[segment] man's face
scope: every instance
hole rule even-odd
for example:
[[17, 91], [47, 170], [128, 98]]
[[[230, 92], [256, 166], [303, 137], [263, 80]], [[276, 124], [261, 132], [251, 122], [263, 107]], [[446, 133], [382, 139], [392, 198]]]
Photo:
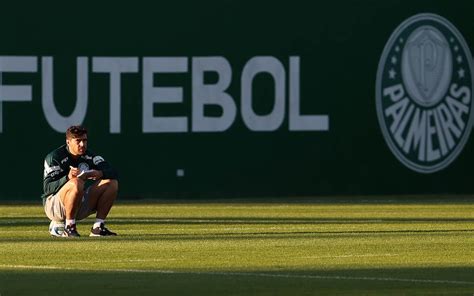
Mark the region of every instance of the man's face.
[[87, 134], [82, 136], [66, 140], [67, 146], [68, 144], [69, 152], [73, 155], [84, 155], [87, 149]]

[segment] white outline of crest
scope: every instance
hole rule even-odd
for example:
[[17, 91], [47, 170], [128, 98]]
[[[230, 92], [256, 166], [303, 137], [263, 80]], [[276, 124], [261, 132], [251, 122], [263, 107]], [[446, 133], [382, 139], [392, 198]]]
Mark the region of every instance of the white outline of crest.
[[[470, 135], [474, 120], [474, 80], [472, 60], [472, 55], [468, 46], [464, 38], [454, 25], [445, 18], [435, 14], [429, 13], [421, 13], [408, 18], [401, 23], [392, 33], [383, 50], [378, 66], [376, 80], [376, 91], [375, 95], [377, 116], [379, 125], [381, 129], [384, 139], [391, 151], [402, 164], [411, 169], [417, 172], [427, 174], [439, 171], [450, 165], [458, 156], [463, 149]], [[468, 59], [466, 62], [468, 66], [471, 76], [471, 103], [469, 117], [464, 133], [454, 149], [446, 158], [439, 163], [431, 166], [421, 165], [410, 160], [404, 155], [393, 141], [391, 134], [387, 128], [381, 104], [382, 97], [381, 92], [381, 85], [383, 78], [383, 71], [389, 54], [394, 44], [398, 39], [400, 34], [409, 26], [416, 22], [425, 20], [431, 20], [439, 23], [451, 31], [455, 35]]]

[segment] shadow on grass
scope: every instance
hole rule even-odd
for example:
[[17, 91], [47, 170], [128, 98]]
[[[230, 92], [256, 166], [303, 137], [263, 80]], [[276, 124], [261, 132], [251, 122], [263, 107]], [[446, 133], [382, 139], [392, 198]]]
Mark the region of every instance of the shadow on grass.
[[[197, 217], [164, 218], [146, 217], [125, 217], [115, 216], [108, 219], [110, 224], [121, 225], [181, 225], [203, 225], [207, 224], [226, 225], [230, 225], [234, 224], [239, 225], [254, 224], [286, 224], [290, 225], [307, 224], [390, 224], [413, 223], [474, 223], [474, 218], [387, 218], [383, 217], [361, 218], [333, 218], [329, 217], [319, 218], [306, 218], [282, 217], [276, 218], [254, 217], [205, 217], [201, 218]], [[26, 217], [0, 217], [0, 227], [3, 226], [13, 227], [18, 226], [28, 226], [49, 225], [49, 220], [45, 217]]]
[[182, 233], [153, 233], [155, 234], [141, 233], [137, 234], [121, 233], [119, 230], [113, 229], [119, 232], [119, 236], [102, 238], [88, 237], [86, 232], [84, 237], [74, 239], [70, 239], [58, 237], [52, 237], [44, 230], [44, 236], [38, 237], [16, 236], [0, 238], [0, 242], [8, 242], [12, 243], [23, 242], [56, 242], [61, 243], [66, 242], [74, 244], [78, 243], [114, 241], [121, 242], [127, 242], [148, 241], [152, 242], [161, 241], [208, 241], [212, 240], [216, 241], [223, 240], [227, 241], [232, 240], [253, 240], [257, 239], [280, 240], [296, 239], [300, 238], [329, 239], [357, 238], [361, 239], [366, 238], [379, 238], [383, 236], [414, 236], [427, 235], [432, 236], [436, 235], [440, 236], [453, 235], [466, 235], [466, 233], [474, 233], [472, 229], [460, 229], [452, 230], [448, 229], [432, 230], [394, 230], [390, 231], [386, 230], [356, 231], [352, 230], [344, 231], [271, 231], [213, 232], [202, 233], [202, 231]]
[[83, 271], [59, 270], [0, 270], [0, 295], [7, 295], [105, 295], [270, 295], [462, 295], [472, 295], [474, 288], [474, 268], [468, 267], [377, 269], [303, 270], [279, 270], [278, 272], [265, 270], [249, 271], [245, 270], [219, 271], [158, 271], [149, 270], [135, 271], [131, 270], [89, 271], [85, 267]]
[[[344, 218], [261, 218], [235, 217], [231, 218], [209, 217], [201, 219], [195, 218], [152, 218], [142, 217], [124, 218], [116, 217], [108, 221], [118, 231], [121, 225], [135, 225], [141, 229], [154, 229], [154, 233], [134, 232], [130, 230], [133, 226], [127, 227], [127, 231], [119, 232], [119, 236], [112, 239], [133, 241], [137, 240], [207, 240], [232, 239], [288, 239], [302, 237], [328, 238], [363, 237], [386, 235], [417, 235], [421, 234], [438, 235], [474, 233], [474, 229], [467, 226], [458, 226], [454, 229], [446, 227], [446, 223], [473, 223], [474, 219], [468, 218], [453, 219], [449, 218], [434, 219], [418, 218], [411, 219], [407, 218], [372, 218], [368, 219]], [[49, 221], [45, 218], [32, 217], [12, 218], [2, 217], [0, 221], [0, 229], [18, 229], [18, 235], [0, 238], [0, 242], [20, 242], [24, 241], [47, 242], [59, 238], [51, 238], [46, 231]], [[332, 230], [327, 228], [302, 230], [300, 229], [276, 230], [264, 227], [268, 225], [277, 225], [281, 227], [288, 225], [300, 225], [306, 225], [353, 225], [358, 224], [362, 225], [358, 230], [352, 227], [346, 231], [336, 227]], [[159, 225], [164, 226], [194, 225], [201, 226], [198, 230], [191, 228], [185, 232], [181, 230], [174, 233], [169, 233], [169, 229], [160, 231]], [[21, 231], [28, 227], [34, 228], [39, 226], [44, 228], [44, 236], [21, 235]], [[235, 225], [239, 228], [243, 225], [250, 225], [247, 229], [236, 231], [228, 229], [210, 231], [207, 226], [228, 226]], [[417, 228], [416, 223], [431, 223], [431, 227]], [[397, 229], [387, 229], [385, 224], [398, 224]], [[365, 228], [366, 223], [373, 225], [369, 230]], [[91, 221], [80, 221], [79, 226], [86, 223]], [[434, 222], [438, 229], [432, 227]], [[255, 225], [261, 226], [255, 230]]]

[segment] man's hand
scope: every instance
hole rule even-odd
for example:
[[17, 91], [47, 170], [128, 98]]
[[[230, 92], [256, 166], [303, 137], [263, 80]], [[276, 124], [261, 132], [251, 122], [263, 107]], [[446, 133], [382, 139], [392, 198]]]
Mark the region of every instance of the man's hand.
[[89, 179], [96, 180], [101, 179], [103, 175], [102, 171], [96, 170], [89, 170], [81, 174], [78, 177], [84, 180]]
[[79, 169], [74, 167], [70, 166], [70, 170], [68, 174], [68, 179], [72, 179], [76, 177], [80, 173]]

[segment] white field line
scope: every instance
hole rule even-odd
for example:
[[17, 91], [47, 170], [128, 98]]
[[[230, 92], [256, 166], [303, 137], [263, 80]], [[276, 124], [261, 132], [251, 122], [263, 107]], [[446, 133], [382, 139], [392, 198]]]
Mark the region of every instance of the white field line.
[[400, 255], [398, 254], [363, 254], [355, 255], [357, 254], [351, 255], [353, 254], [347, 254], [347, 255], [327, 256], [310, 256], [300, 257], [298, 258], [313, 259], [324, 259], [329, 258], [327, 259], [342, 258], [350, 258], [369, 257], [395, 257]]
[[247, 272], [191, 272], [167, 270], [126, 269], [101, 269], [93, 270], [81, 268], [74, 268], [54, 266], [40, 266], [18, 265], [9, 265], [1, 264], [0, 268], [17, 269], [29, 269], [52, 270], [83, 271], [93, 272], [97, 271], [108, 272], [137, 273], [173, 274], [180, 275], [199, 275], [222, 276], [239, 276], [258, 277], [281, 278], [306, 279], [338, 280], [354, 280], [373, 281], [396, 282], [422, 283], [437, 284], [469, 285], [474, 285], [474, 282], [470, 281], [439, 280], [421, 279], [394, 278], [388, 277], [361, 277], [339, 276], [325, 276], [296, 274], [279, 274], [269, 273]]
[[140, 262], [160, 262], [175, 261], [179, 259], [175, 258], [167, 258], [165, 259], [126, 259], [112, 260], [108, 259], [100, 260], [75, 260], [69, 261], [67, 262], [73, 264], [84, 263], [102, 263], [106, 262], [117, 263], [121, 263]]

